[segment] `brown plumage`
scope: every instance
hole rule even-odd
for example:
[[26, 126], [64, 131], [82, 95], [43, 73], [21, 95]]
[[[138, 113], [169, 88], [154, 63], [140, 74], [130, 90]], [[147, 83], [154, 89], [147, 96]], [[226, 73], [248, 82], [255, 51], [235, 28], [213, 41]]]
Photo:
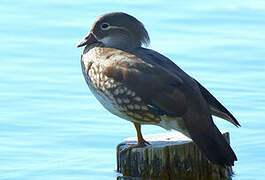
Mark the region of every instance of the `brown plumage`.
[[175, 129], [192, 138], [201, 150], [208, 158], [211, 162], [221, 165], [233, 165], [237, 158], [230, 146], [223, 137], [218, 129], [215, 125], [212, 119], [212, 115], [220, 117], [240, 127], [240, 125], [230, 112], [200, 84], [188, 75], [169, 59], [155, 51], [141, 47], [141, 44], [149, 44], [149, 36], [142, 23], [130, 15], [123, 13], [111, 13], [99, 17], [93, 25], [88, 35], [79, 43], [78, 47], [85, 46], [82, 56], [81, 61], [83, 73], [89, 88], [106, 109], [118, 116], [134, 123], [137, 131], [138, 143], [135, 147], [143, 146], [148, 144], [142, 137], [140, 126], [142, 124], [151, 124], [160, 126], [166, 129]]

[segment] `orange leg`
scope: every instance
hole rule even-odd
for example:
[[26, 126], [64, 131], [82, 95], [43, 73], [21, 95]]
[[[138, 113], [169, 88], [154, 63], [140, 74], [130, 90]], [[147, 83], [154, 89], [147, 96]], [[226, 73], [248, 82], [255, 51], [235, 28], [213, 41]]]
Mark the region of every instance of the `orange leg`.
[[138, 123], [134, 123], [134, 125], [136, 129], [137, 133], [137, 137], [138, 141], [137, 144], [130, 145], [130, 146], [122, 150], [122, 152], [125, 152], [134, 148], [138, 148], [143, 147], [151, 144], [145, 140], [144, 139], [141, 132], [141, 125]]
[[137, 142], [138, 147], [143, 147], [147, 145], [150, 145], [150, 143], [144, 140], [144, 139], [141, 132], [141, 125], [138, 123], [134, 123], [135, 129], [136, 127], [137, 134], [138, 144]]

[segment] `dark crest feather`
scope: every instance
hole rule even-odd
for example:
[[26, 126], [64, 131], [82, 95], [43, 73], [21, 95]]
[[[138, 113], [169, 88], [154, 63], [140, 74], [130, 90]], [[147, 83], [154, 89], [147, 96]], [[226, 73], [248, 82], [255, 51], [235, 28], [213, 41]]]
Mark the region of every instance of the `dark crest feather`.
[[111, 13], [105, 14], [99, 17], [97, 21], [98, 22], [108, 21], [115, 22], [115, 24], [122, 26], [126, 25], [127, 27], [133, 35], [135, 39], [140, 46], [143, 45], [148, 46], [150, 42], [150, 39], [148, 33], [143, 24], [134, 17], [128, 14], [121, 12], [115, 12]]

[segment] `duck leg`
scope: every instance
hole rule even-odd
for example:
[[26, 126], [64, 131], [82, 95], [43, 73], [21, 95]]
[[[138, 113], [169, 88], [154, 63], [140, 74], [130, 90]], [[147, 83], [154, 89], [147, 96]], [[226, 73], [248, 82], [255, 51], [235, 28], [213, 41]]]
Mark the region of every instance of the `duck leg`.
[[133, 144], [126, 148], [121, 151], [121, 152], [125, 152], [134, 148], [139, 148], [144, 147], [148, 145], [150, 145], [150, 143], [145, 140], [144, 139], [141, 132], [141, 125], [138, 123], [134, 123], [135, 129], [136, 127], [137, 136], [137, 140], [138, 140], [137, 144]]

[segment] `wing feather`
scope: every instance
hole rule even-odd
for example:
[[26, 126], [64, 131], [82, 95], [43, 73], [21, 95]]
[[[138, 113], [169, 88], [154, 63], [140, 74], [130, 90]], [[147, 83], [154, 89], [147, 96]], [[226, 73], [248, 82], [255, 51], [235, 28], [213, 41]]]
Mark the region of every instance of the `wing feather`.
[[163, 67], [153, 65], [145, 62], [138, 58], [133, 57], [129, 64], [126, 60], [126, 62], [117, 64], [110, 64], [104, 67], [104, 72], [108, 77], [112, 77], [117, 81], [124, 84], [128, 87], [134, 91], [148, 104], [154, 104], [162, 110], [166, 112], [172, 116], [180, 116], [186, 112], [187, 106], [185, 94], [181, 89], [184, 84], [181, 78], [174, 74], [165, 70]]

